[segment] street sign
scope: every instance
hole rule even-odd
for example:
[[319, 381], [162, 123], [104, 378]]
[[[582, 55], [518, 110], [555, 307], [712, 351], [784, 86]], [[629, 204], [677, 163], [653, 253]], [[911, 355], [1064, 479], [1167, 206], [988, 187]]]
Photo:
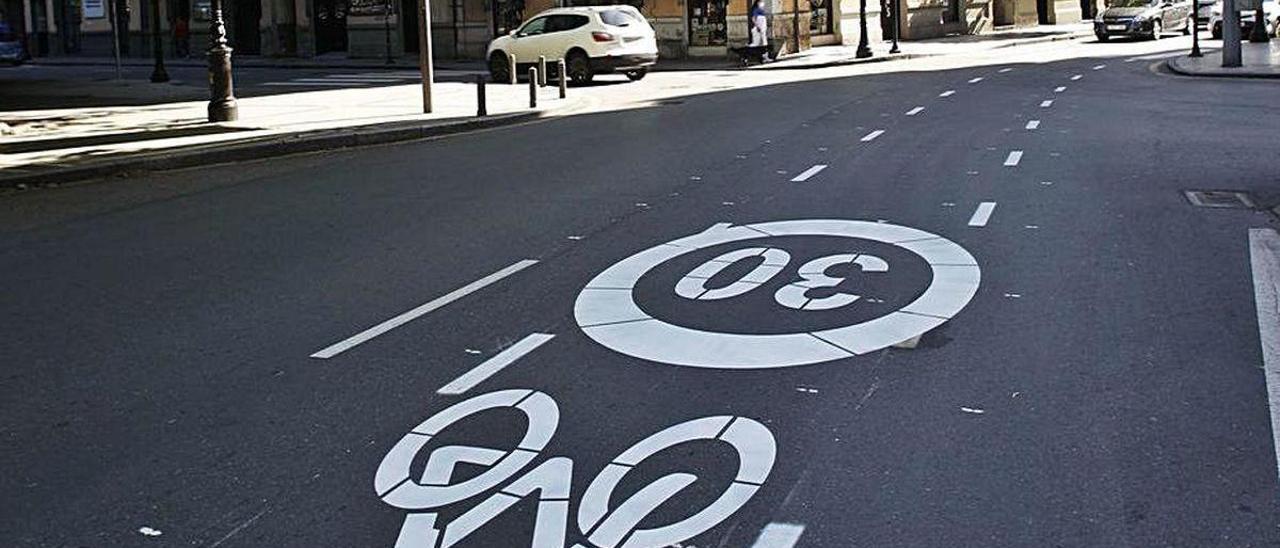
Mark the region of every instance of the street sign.
[[106, 15], [104, 3], [104, 0], [83, 0], [83, 7], [84, 17], [87, 19], [97, 19], [104, 18]]

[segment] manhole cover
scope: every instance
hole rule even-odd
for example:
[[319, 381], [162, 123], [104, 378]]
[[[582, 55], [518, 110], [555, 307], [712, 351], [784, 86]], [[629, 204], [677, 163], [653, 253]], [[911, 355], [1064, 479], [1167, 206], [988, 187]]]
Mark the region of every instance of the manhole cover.
[[1221, 208], [1237, 208], [1250, 209], [1255, 208], [1255, 204], [1246, 192], [1214, 190], [1189, 190], [1184, 192], [1185, 196], [1192, 205], [1200, 207]]

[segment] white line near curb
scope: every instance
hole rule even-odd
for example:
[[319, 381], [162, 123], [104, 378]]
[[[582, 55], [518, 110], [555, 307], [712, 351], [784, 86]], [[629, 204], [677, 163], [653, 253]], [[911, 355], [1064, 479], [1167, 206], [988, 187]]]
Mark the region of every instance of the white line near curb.
[[861, 138], [861, 142], [869, 142], [874, 140], [880, 136], [885, 133], [885, 130], [878, 129], [871, 132]]
[[[1268, 393], [1274, 448], [1280, 463], [1280, 237], [1274, 229], [1259, 229], [1249, 229], [1249, 243], [1256, 308], [1262, 353], [1264, 374]], [[1280, 477], [1280, 466], [1276, 471]]]
[[1054, 101], [1052, 100], [1045, 100], [1040, 103], [1040, 107], [1043, 108], [1047, 108], [1051, 107]]
[[309, 357], [320, 359], [328, 359], [359, 345], [428, 313], [447, 305], [463, 297], [533, 265], [538, 263], [538, 260], [526, 259], [517, 262], [494, 273], [466, 285], [440, 297], [401, 314], [313, 354]]
[[968, 226], [973, 227], [984, 227], [988, 222], [996, 206], [996, 202], [981, 202], [978, 206], [968, 222]]
[[922, 106], [918, 106], [913, 108], [905, 113], [906, 116], [914, 116], [926, 109]]
[[975, 84], [980, 82], [984, 80], [984, 78], [982, 77], [976, 77], [969, 80], [968, 81], [969, 84]]
[[803, 182], [807, 180], [823, 170], [827, 167], [827, 165], [819, 164], [813, 166], [791, 179], [791, 182]]
[[938, 97], [948, 97], [954, 94], [956, 90], [947, 90], [938, 95], [940, 96]]
[[1015, 150], [1010, 152], [1005, 161], [1003, 165], [1007, 167], [1013, 167], [1018, 165], [1023, 155], [1023, 151], [1019, 150]]
[[796, 545], [805, 529], [804, 525], [774, 522], [767, 525], [762, 529], [760, 534], [752, 545], [752, 548], [791, 548]]
[[1059, 86], [1054, 89], [1055, 94], [1056, 93], [1060, 93], [1064, 92], [1067, 88], [1066, 86]]
[[1039, 128], [1040, 122], [1039, 120], [1031, 120], [1026, 123], [1025, 129], [1030, 130], [1035, 130]]
[[556, 335], [540, 333], [534, 333], [527, 336], [488, 360], [482, 363], [441, 388], [436, 393], [443, 395], [458, 395], [464, 393], [552, 339]]

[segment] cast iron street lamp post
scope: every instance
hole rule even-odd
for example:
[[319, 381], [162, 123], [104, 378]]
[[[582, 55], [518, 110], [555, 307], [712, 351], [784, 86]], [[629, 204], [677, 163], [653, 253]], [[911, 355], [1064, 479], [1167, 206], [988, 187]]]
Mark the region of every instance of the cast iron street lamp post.
[[873, 55], [868, 43], [868, 32], [866, 18], [866, 0], [860, 0], [859, 8], [860, 22], [860, 37], [859, 42], [855, 56], [857, 58], [868, 58]]
[[385, 53], [385, 64], [389, 65], [393, 64], [391, 40], [391, 28], [389, 20], [390, 16], [392, 13], [392, 5], [390, 0], [386, 0], [384, 3], [384, 31]]
[[163, 59], [163, 45], [161, 37], [160, 18], [160, 4], [159, 0], [152, 0], [152, 8], [151, 30], [153, 45], [154, 64], [153, 71], [150, 77], [150, 81], [154, 83], [159, 83], [168, 82], [170, 79], [165, 69]]
[[894, 54], [900, 53], [899, 46], [899, 34], [900, 22], [899, 20], [900, 0], [888, 0], [888, 4], [890, 9], [892, 28], [892, 46], [889, 53]]
[[1192, 26], [1193, 46], [1189, 57], [1203, 57], [1199, 43], [1199, 0], [1193, 0], [1192, 4]]
[[208, 121], [214, 122], [234, 121], [238, 119], [238, 106], [234, 95], [231, 68], [231, 57], [232, 49], [227, 44], [225, 25], [223, 19], [222, 0], [212, 0], [210, 30], [210, 48], [207, 53], [211, 99], [208, 105]]

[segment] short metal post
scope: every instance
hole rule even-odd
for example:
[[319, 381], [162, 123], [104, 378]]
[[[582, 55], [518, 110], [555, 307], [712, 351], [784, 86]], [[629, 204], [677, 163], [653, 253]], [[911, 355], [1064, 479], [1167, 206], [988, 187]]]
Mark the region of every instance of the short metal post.
[[538, 85], [544, 88], [547, 84], [547, 65], [545, 56], [539, 56], [538, 61], [538, 70], [539, 80]]
[[518, 82], [518, 79], [516, 57], [512, 54], [508, 54], [508, 73], [510, 77], [510, 84], [515, 86]]
[[567, 95], [566, 68], [566, 64], [564, 59], [559, 59], [557, 62], [557, 75], [559, 94], [559, 98], [564, 99]]
[[487, 115], [486, 93], [485, 76], [480, 74], [475, 76], [477, 87], [477, 116], [482, 117]]
[[538, 80], [539, 76], [537, 68], [531, 66], [528, 70], [529, 94], [529, 108], [537, 108]]

